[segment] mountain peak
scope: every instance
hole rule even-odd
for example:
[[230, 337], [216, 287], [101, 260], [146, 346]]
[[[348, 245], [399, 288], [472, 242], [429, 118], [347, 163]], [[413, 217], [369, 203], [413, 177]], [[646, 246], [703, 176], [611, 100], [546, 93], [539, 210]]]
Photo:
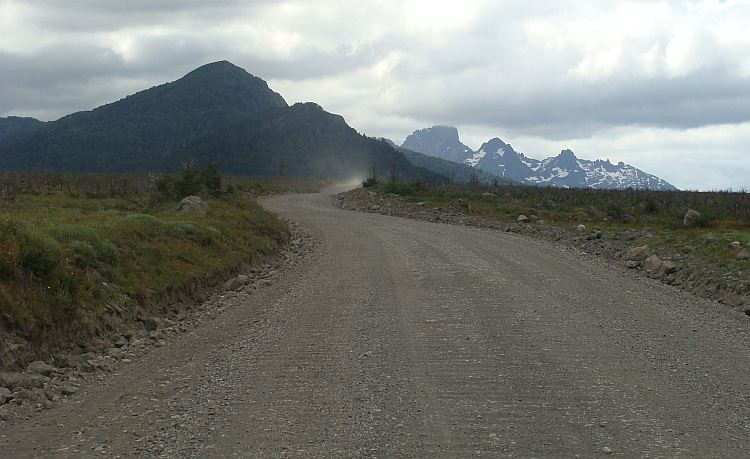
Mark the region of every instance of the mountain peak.
[[432, 156], [440, 157], [455, 162], [462, 162], [472, 156], [473, 152], [465, 145], [460, 142], [457, 127], [436, 125], [432, 127], [416, 131], [407, 138], [401, 146], [402, 148]]

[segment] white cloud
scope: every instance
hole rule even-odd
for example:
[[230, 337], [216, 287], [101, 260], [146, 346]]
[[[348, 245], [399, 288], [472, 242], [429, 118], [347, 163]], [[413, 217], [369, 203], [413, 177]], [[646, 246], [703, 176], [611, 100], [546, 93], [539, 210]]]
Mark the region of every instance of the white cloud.
[[[658, 0], [565, 0], [534, 2], [519, 0], [424, 1], [264, 0], [174, 0], [115, 3], [91, 0], [39, 1], [6, 0], [0, 3], [0, 115], [28, 115], [51, 119], [113, 101], [139, 90], [174, 79], [207, 62], [227, 59], [264, 79], [290, 102], [312, 100], [341, 115], [360, 132], [401, 140], [413, 130], [437, 124], [454, 124], [469, 134], [499, 136], [540, 145], [580, 145], [589, 157], [605, 157], [609, 151], [631, 154], [623, 145], [642, 143], [639, 150], [649, 152], [648, 172], [662, 171], [678, 150], [687, 163], [705, 156], [734, 158], [740, 171], [748, 162], [746, 149], [717, 140], [713, 132], [745, 133], [750, 114], [750, 34], [746, 33], [750, 7], [749, 0]], [[717, 161], [713, 181], [722, 182], [729, 176]], [[692, 149], [680, 141], [684, 133], [706, 148]]]

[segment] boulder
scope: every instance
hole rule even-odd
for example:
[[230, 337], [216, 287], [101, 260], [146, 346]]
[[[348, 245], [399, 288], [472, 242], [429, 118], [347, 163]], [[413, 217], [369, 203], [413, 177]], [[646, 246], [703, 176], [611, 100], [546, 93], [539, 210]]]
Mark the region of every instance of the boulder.
[[9, 372], [0, 374], [0, 387], [5, 387], [13, 391], [18, 388], [28, 389], [37, 388], [44, 388], [44, 383], [47, 379], [41, 375], [28, 373], [17, 373]]
[[209, 208], [209, 204], [204, 201], [198, 196], [188, 196], [175, 206], [175, 210], [177, 210], [180, 215], [196, 214], [204, 216]]
[[243, 287], [247, 284], [249, 278], [246, 276], [238, 276], [227, 281], [224, 285], [224, 289], [227, 291], [236, 291]]
[[647, 244], [643, 246], [630, 248], [627, 252], [625, 258], [630, 261], [642, 262], [646, 260], [650, 255], [650, 248]]
[[638, 235], [633, 232], [629, 231], [625, 231], [620, 235], [620, 239], [626, 241], [631, 241], [637, 239]]
[[643, 263], [643, 269], [650, 272], [657, 271], [662, 267], [662, 262], [657, 255], [651, 255], [646, 258]]
[[588, 209], [588, 213], [595, 216], [599, 218], [603, 218], [605, 216], [604, 212], [600, 211], [599, 209], [594, 206], [590, 206]]
[[685, 215], [683, 221], [683, 225], [686, 227], [693, 227], [695, 224], [695, 220], [700, 217], [700, 213], [692, 209], [688, 209], [688, 210]]
[[148, 331], [154, 331], [162, 327], [162, 322], [160, 318], [156, 317], [148, 317], [144, 319], [143, 320], [144, 326], [147, 332]]
[[35, 361], [28, 365], [27, 372], [41, 375], [48, 376], [55, 371], [55, 367], [46, 363], [42, 361]]
[[455, 202], [451, 204], [451, 206], [455, 206], [463, 208], [470, 209], [472, 208], [470, 204], [466, 203], [462, 198], [460, 198], [455, 201]]
[[730, 242], [729, 247], [734, 250], [739, 250], [741, 247], [741, 243], [737, 241], [735, 241], [731, 243]]
[[750, 259], [750, 253], [747, 249], [743, 249], [738, 253], [736, 258], [741, 261]]

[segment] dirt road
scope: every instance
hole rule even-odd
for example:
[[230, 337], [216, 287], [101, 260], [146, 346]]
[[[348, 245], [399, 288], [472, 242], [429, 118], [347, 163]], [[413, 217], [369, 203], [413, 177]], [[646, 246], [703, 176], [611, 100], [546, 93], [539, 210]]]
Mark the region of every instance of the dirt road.
[[309, 228], [321, 243], [313, 258], [272, 285], [259, 290], [205, 325], [133, 362], [59, 406], [0, 433], [1, 457], [227, 457], [424, 458], [513, 457], [520, 458], [655, 457], [750, 458], [750, 343], [748, 318], [563, 248], [508, 234], [333, 209], [325, 195], [282, 196], [263, 201], [266, 207]]

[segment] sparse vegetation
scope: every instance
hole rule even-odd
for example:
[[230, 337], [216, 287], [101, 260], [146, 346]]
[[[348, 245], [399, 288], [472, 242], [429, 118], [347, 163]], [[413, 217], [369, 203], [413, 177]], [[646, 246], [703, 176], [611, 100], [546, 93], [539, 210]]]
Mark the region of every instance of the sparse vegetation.
[[[747, 192], [715, 191], [711, 192], [679, 191], [575, 189], [505, 185], [489, 186], [471, 186], [459, 184], [437, 185], [428, 185], [421, 182], [385, 184], [373, 189], [378, 192], [401, 195], [411, 202], [424, 202], [425, 206], [446, 207], [459, 198], [471, 206], [471, 213], [494, 217], [500, 220], [514, 220], [519, 213], [535, 214], [547, 221], [555, 222], [562, 226], [595, 221], [597, 226], [610, 228], [649, 227], [656, 229], [682, 230], [684, 214], [689, 208], [698, 211], [701, 215], [694, 220], [695, 227], [702, 228], [740, 230], [750, 229], [750, 196]], [[601, 212], [603, 216], [590, 211], [592, 206]]]

